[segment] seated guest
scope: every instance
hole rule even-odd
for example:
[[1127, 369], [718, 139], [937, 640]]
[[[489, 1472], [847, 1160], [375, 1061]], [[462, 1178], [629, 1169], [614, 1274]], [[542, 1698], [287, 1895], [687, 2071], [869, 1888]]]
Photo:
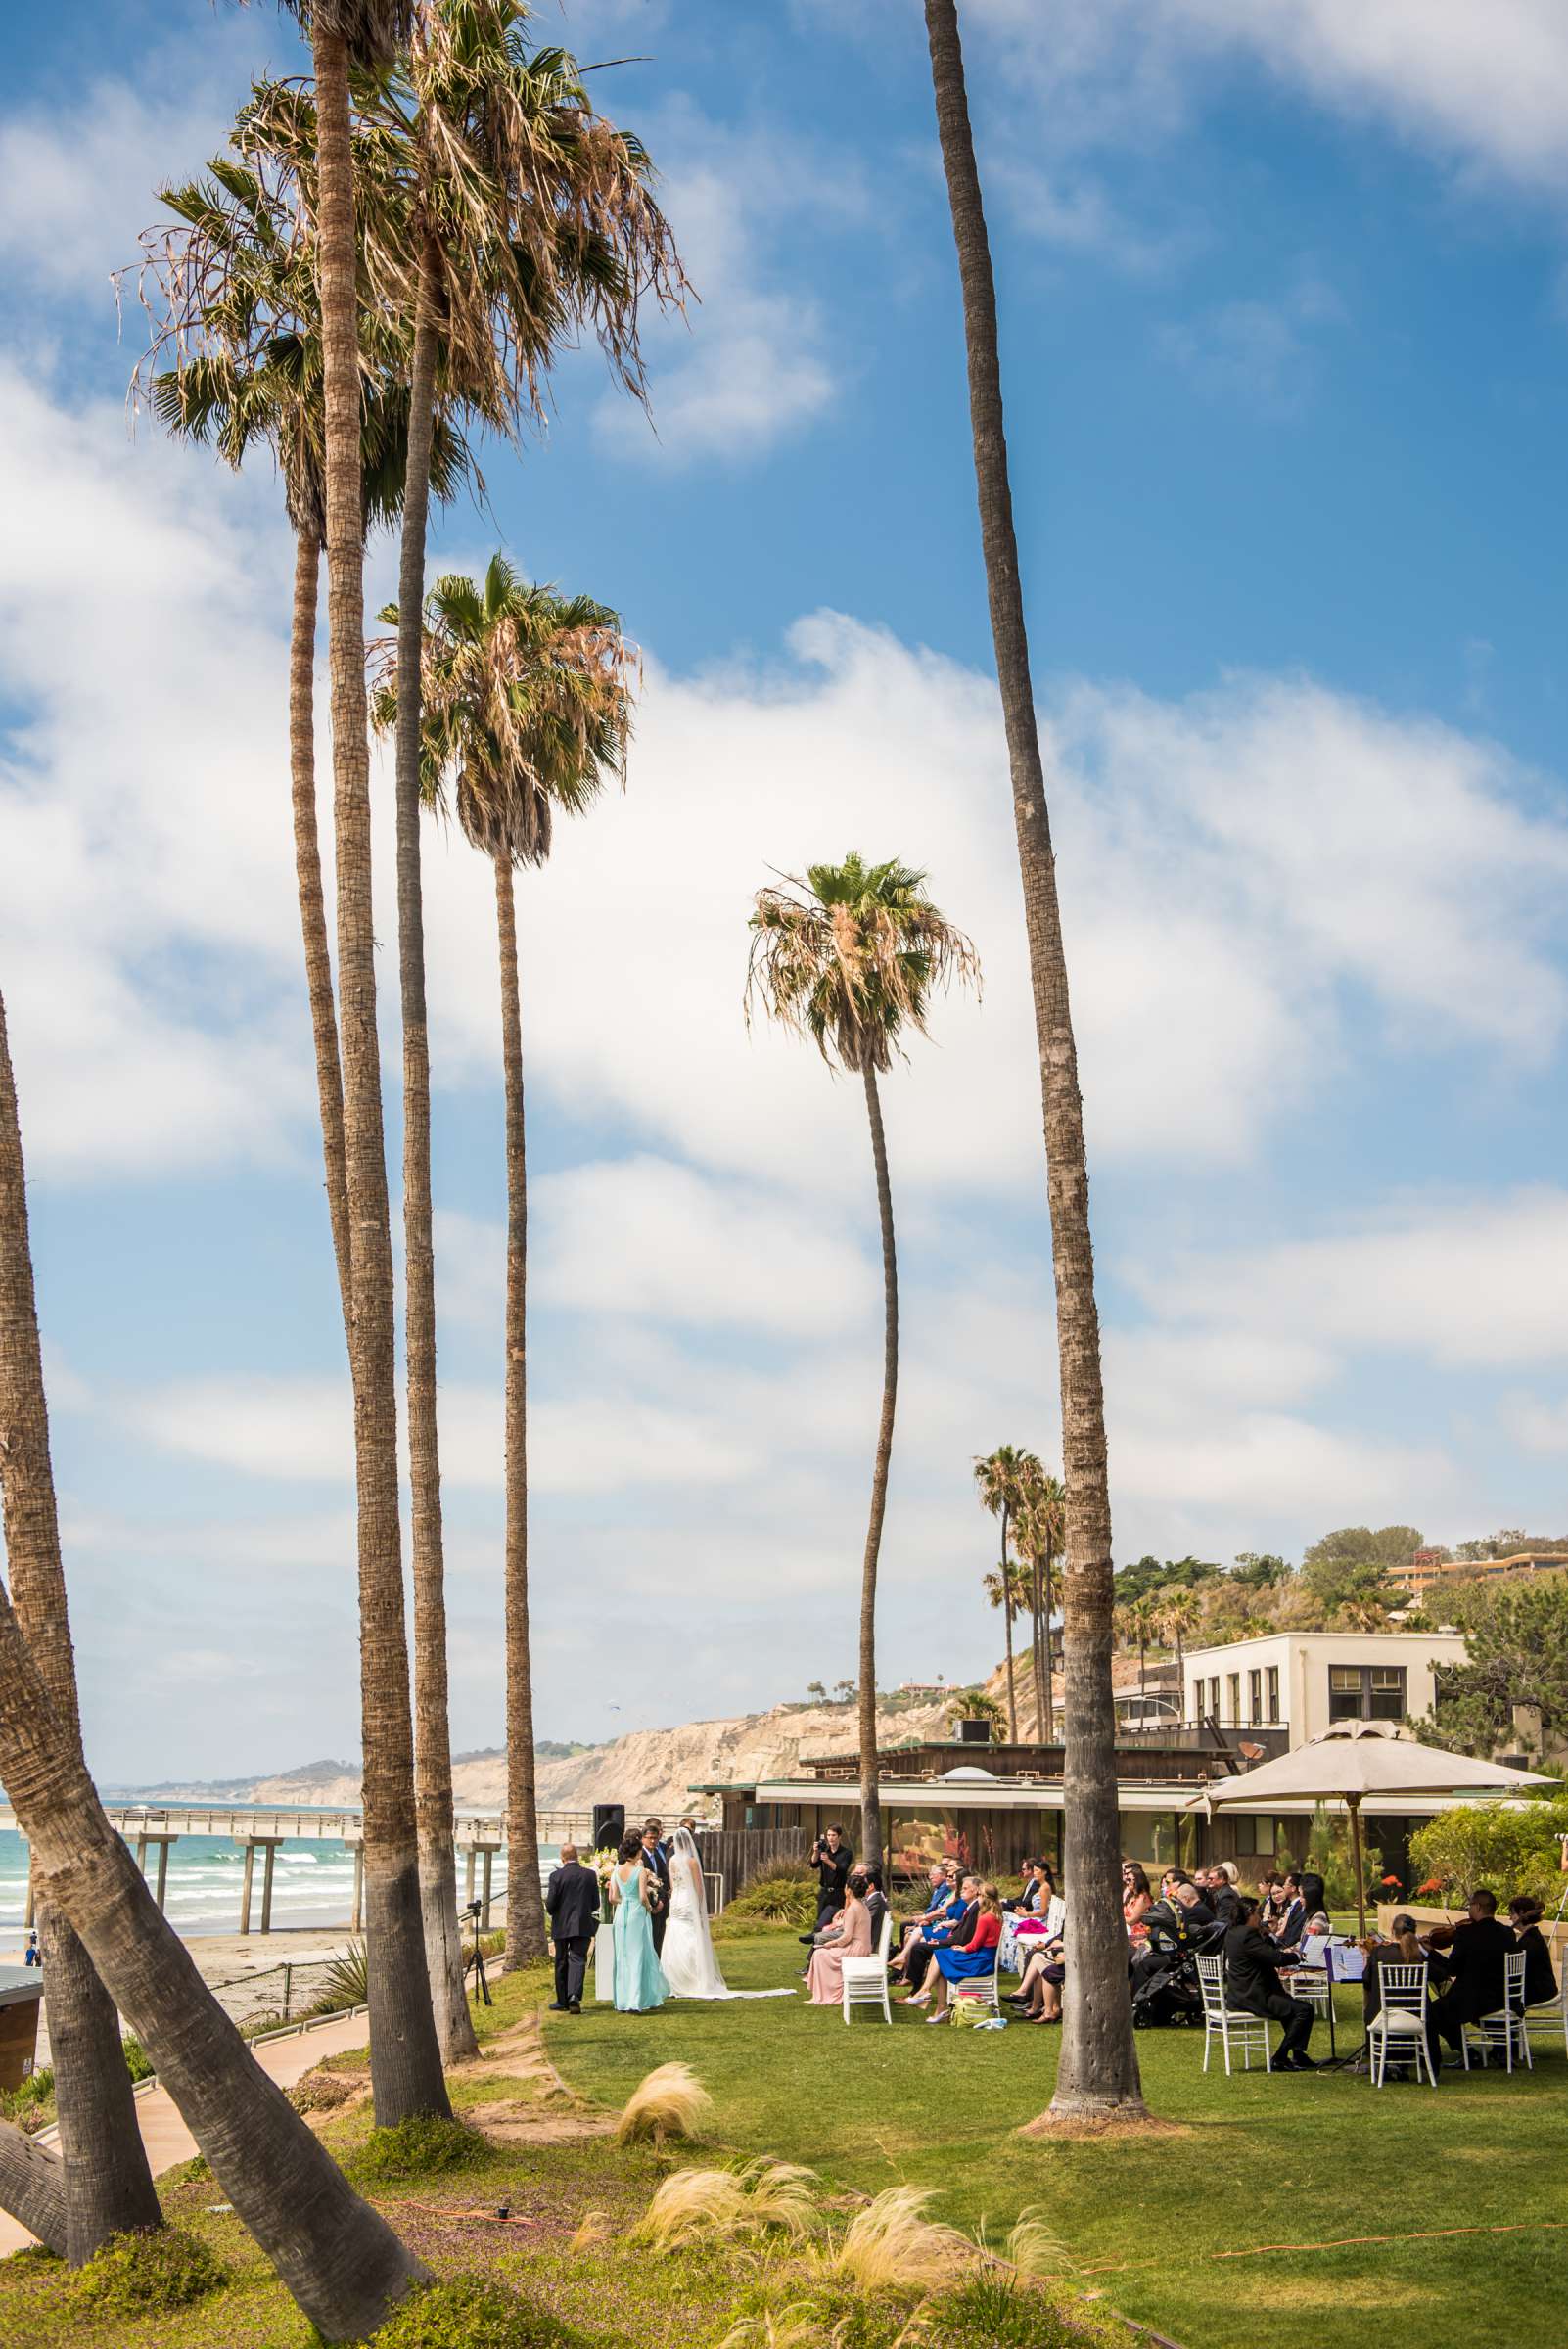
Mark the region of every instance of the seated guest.
[[867, 1886], [864, 1870], [854, 1869], [847, 1879], [844, 1904], [812, 1953], [807, 1975], [810, 2003], [832, 2005], [841, 2004], [843, 1995], [842, 1959], [847, 1957], [866, 1957], [872, 1954], [870, 1915], [865, 1901]]
[[1123, 1897], [1124, 1918], [1130, 1932], [1142, 1925], [1152, 1905], [1152, 1897], [1147, 1874], [1141, 1866], [1133, 1863], [1123, 1863]]
[[995, 1974], [1002, 1920], [1001, 1905], [995, 1884], [985, 1881], [975, 1886], [975, 1901], [963, 1927], [955, 1930], [950, 1944], [934, 1950], [935, 2001], [927, 2021], [933, 2024], [948, 2020], [949, 1986]]
[[1175, 1901], [1183, 1912], [1186, 1925], [1189, 1931], [1213, 1925], [1216, 1920], [1215, 1912], [1199, 1888], [1189, 1876], [1175, 1887]]
[[[1285, 1879], [1275, 1875], [1270, 1884], [1259, 1920], [1261, 1928], [1274, 1941], [1284, 1941], [1294, 1916], [1297, 1940], [1305, 1914], [1289, 1891]], [[1295, 1947], [1295, 1939], [1286, 1946]]]
[[1504, 1957], [1517, 1946], [1512, 1931], [1498, 1919], [1496, 1895], [1484, 1887], [1471, 1894], [1466, 1919], [1456, 1925], [1438, 1925], [1424, 1937], [1428, 1948], [1446, 1952], [1447, 1986], [1432, 2007], [1432, 2030], [1456, 2052], [1460, 2050], [1463, 2027], [1500, 2009], [1504, 1993]]
[[929, 2004], [932, 1991], [925, 1987], [935, 1956], [944, 1949], [962, 1946], [967, 1940], [978, 1912], [980, 1879], [971, 1873], [961, 1879], [955, 1908], [944, 1921], [928, 1929], [919, 1942], [906, 1945], [904, 1975], [914, 1994], [908, 2003], [917, 2005]]
[[1302, 1898], [1309, 1914], [1326, 1911], [1326, 1888], [1323, 1877], [1314, 1871], [1304, 1869], [1299, 1871], [1295, 1879], [1300, 1888]]
[[866, 1879], [865, 1901], [870, 1919], [873, 1955], [879, 1950], [883, 1923], [889, 1912], [889, 1904], [883, 1888], [883, 1873], [879, 1864], [864, 1865], [860, 1871]]
[[1238, 1872], [1233, 1862], [1222, 1861], [1213, 1864], [1207, 1872], [1207, 1899], [1216, 1920], [1227, 1926], [1235, 1920], [1239, 1898], [1238, 1887]]
[[1040, 1865], [1036, 1859], [1026, 1859], [1022, 1867], [1020, 1887], [1018, 1894], [1007, 1899], [1003, 1904], [1004, 1911], [1018, 1915], [1033, 1915], [1038, 1912], [1042, 1897], [1041, 1885], [1037, 1871]]
[[1244, 1896], [1239, 1902], [1237, 1920], [1225, 1930], [1223, 1950], [1225, 1993], [1228, 2004], [1241, 2011], [1279, 2021], [1283, 2035], [1272, 2060], [1276, 2069], [1312, 2070], [1316, 2068], [1307, 2051], [1314, 2020], [1314, 2007], [1287, 1996], [1279, 1983], [1279, 1972], [1291, 1962], [1289, 1957], [1257, 1923], [1257, 1904]]
[[1288, 1870], [1283, 1881], [1283, 1906], [1273, 1928], [1274, 1936], [1282, 1948], [1293, 1950], [1298, 1948], [1305, 1931], [1308, 1912], [1301, 1874]]
[[1061, 1991], [1065, 1978], [1065, 1951], [1061, 1939], [1052, 1937], [1031, 1957], [1017, 1993], [1009, 1995], [1009, 2002], [1023, 2010], [1021, 2018], [1044, 2025], [1060, 2023], [1062, 2010]]
[[1526, 2008], [1555, 2001], [1558, 1995], [1558, 1984], [1549, 1949], [1541, 1927], [1544, 1911], [1543, 1904], [1529, 1895], [1517, 1895], [1509, 1902], [1509, 1921], [1515, 1936], [1516, 1946], [1524, 1951], [1526, 1957], [1524, 2002]]
[[1382, 2006], [1381, 1969], [1388, 1964], [1421, 1964], [1427, 1961], [1427, 1954], [1417, 1938], [1415, 1920], [1407, 1914], [1400, 1913], [1392, 1921], [1392, 1939], [1383, 1941], [1370, 1937], [1359, 1944], [1365, 1956], [1365, 1970], [1362, 1983], [1363, 1999], [1363, 2021], [1369, 2024]]
[[929, 1935], [937, 1926], [950, 1922], [961, 1907], [957, 1863], [943, 1863], [935, 1865], [931, 1871], [932, 1899], [926, 1910], [905, 1925], [905, 1938], [889, 1970], [901, 1976], [906, 1975], [915, 1948], [926, 1944]]

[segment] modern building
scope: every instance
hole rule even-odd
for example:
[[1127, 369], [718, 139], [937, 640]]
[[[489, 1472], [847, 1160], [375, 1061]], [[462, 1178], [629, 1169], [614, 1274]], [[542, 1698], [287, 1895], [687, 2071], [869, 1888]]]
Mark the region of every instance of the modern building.
[[1445, 1557], [1431, 1550], [1417, 1551], [1409, 1568], [1389, 1571], [1389, 1581], [1422, 1600], [1445, 1586], [1460, 1580], [1518, 1580], [1538, 1574], [1568, 1572], [1568, 1553], [1547, 1551], [1525, 1551], [1498, 1559], [1468, 1560]]
[[1211, 1722], [1225, 1732], [1258, 1729], [1282, 1730], [1291, 1749], [1343, 1719], [1400, 1720], [1431, 1711], [1436, 1693], [1434, 1667], [1463, 1662], [1466, 1650], [1463, 1636], [1455, 1632], [1400, 1633], [1313, 1632], [1271, 1634], [1208, 1649], [1188, 1649], [1184, 1659], [1186, 1723], [1193, 1725]]

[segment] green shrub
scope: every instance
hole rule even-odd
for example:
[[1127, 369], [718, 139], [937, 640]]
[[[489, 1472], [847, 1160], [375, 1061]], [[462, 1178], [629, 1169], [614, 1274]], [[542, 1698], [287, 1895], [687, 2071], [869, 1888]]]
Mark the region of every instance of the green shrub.
[[69, 2279], [69, 2290], [75, 2307], [93, 2319], [116, 2318], [130, 2320], [149, 2313], [168, 2312], [187, 2307], [227, 2285], [230, 2275], [204, 2240], [176, 2229], [167, 2228], [145, 2233], [115, 2235]]
[[580, 2337], [552, 2315], [489, 2278], [471, 2275], [418, 2289], [373, 2336], [378, 2349], [573, 2349]]
[[129, 2075], [134, 2083], [153, 2077], [155, 2067], [137, 2039], [131, 2035], [125, 2035], [122, 2041], [123, 2053]]
[[751, 1881], [723, 1910], [723, 1921], [755, 1920], [801, 1931], [814, 1922], [817, 1905], [817, 1881], [804, 1862], [779, 1864]]
[[161, 2183], [172, 2185], [207, 2184], [212, 2180], [213, 2174], [206, 2157], [199, 2153], [160, 2174]]
[[980, 2272], [926, 2306], [921, 2340], [930, 2349], [1091, 2349], [1091, 2345], [1125, 2343], [1128, 2336], [1122, 2328], [1084, 2302], [1072, 2303], [1000, 2270]]
[[335, 1956], [323, 1971], [321, 1995], [310, 2009], [311, 2013], [335, 2012], [368, 2004], [368, 1956], [365, 1941], [351, 1941], [347, 1950]]
[[1545, 1799], [1523, 1802], [1515, 1809], [1501, 1803], [1461, 1803], [1440, 1813], [1410, 1838], [1411, 1869], [1417, 1900], [1425, 1883], [1433, 1883], [1444, 1902], [1457, 1904], [1482, 1885], [1495, 1890], [1501, 1904], [1522, 1891], [1554, 1904], [1562, 1886], [1558, 1839], [1568, 1831], [1568, 1794]]
[[0, 2093], [0, 2119], [7, 2119], [27, 2133], [45, 2126], [52, 2115], [55, 2078], [53, 2067], [47, 2065], [37, 2068], [13, 2091]]
[[374, 2129], [353, 2157], [351, 2168], [358, 2179], [367, 2183], [390, 2182], [445, 2173], [484, 2165], [491, 2159], [491, 2147], [476, 2129], [457, 2119], [435, 2115], [417, 2115], [391, 2127]]

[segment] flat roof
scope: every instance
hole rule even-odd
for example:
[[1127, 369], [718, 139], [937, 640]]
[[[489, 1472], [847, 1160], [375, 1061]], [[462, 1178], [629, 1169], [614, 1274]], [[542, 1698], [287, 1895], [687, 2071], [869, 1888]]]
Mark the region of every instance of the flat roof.
[[[1012, 1808], [1058, 1813], [1066, 1808], [1061, 1780], [1031, 1784], [999, 1777], [988, 1783], [939, 1778], [902, 1781], [882, 1779], [878, 1792], [883, 1805], [906, 1810], [928, 1806], [949, 1809]], [[1184, 1811], [1203, 1802], [1204, 1783], [1187, 1779], [1167, 1781], [1119, 1781], [1118, 1808], [1125, 1813]], [[760, 1781], [754, 1793], [757, 1802], [845, 1808], [845, 1788], [811, 1781]], [[1435, 1815], [1464, 1798], [1451, 1791], [1443, 1794], [1370, 1793], [1362, 1804], [1363, 1813], [1390, 1816]], [[1257, 1812], [1267, 1816], [1312, 1815], [1318, 1806], [1313, 1799], [1268, 1797], [1259, 1797]], [[1229, 1800], [1222, 1806], [1226, 1817], [1251, 1815], [1243, 1802]], [[857, 1801], [857, 1790], [852, 1785], [847, 1791]]]
[[0, 1967], [0, 2007], [23, 2004], [29, 2000], [40, 2000], [44, 1991], [42, 1967], [27, 1968]]

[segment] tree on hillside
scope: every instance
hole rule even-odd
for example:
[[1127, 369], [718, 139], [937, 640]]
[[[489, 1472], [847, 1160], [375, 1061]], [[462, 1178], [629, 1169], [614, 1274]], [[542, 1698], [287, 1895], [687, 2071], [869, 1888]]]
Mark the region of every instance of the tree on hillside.
[[1485, 1758], [1513, 1742], [1512, 1708], [1516, 1703], [1539, 1707], [1546, 1745], [1568, 1736], [1568, 1574], [1551, 1573], [1530, 1581], [1463, 1584], [1445, 1594], [1444, 1615], [1466, 1635], [1467, 1655], [1463, 1664], [1436, 1667], [1436, 1711], [1411, 1725], [1426, 1742]]
[[[557, 814], [585, 812], [610, 776], [623, 776], [637, 657], [608, 607], [528, 582], [497, 553], [481, 583], [455, 574], [438, 580], [426, 602], [421, 663], [421, 788], [429, 805], [441, 807], [450, 794], [460, 829], [494, 869], [499, 955], [508, 1209], [505, 1324], [505, 1606], [508, 1843], [513, 1856], [506, 1961], [519, 1965], [544, 1954], [545, 1932], [537, 1870], [522, 1859], [537, 1851], [528, 1556], [527, 1375], [527, 1170], [525, 1094], [514, 871], [548, 861]], [[388, 731], [399, 722], [401, 637], [374, 648], [377, 724]]]
[[1233, 1583], [1255, 1589], [1273, 1589], [1288, 1581], [1293, 1571], [1285, 1559], [1273, 1553], [1260, 1553], [1245, 1551], [1236, 1555], [1230, 1577]]
[[1013, 801], [1041, 1090], [1055, 1293], [1068, 1538], [1064, 1615], [1067, 1690], [1064, 1865], [1074, 1907], [1074, 1962], [1068, 1971], [1061, 2054], [1051, 2111], [1065, 2118], [1113, 2113], [1129, 2119], [1143, 2111], [1136, 2049], [1126, 1991], [1126, 1934], [1119, 1893], [1120, 1821], [1111, 1662], [1112, 1534], [1100, 1348], [1082, 1103], [1055, 868], [1036, 714], [1006, 454], [994, 282], [971, 128], [955, 0], [924, 0], [935, 101], [962, 294], [974, 461], [986, 576]]
[[906, 1031], [923, 1035], [934, 992], [956, 982], [979, 985], [979, 962], [969, 939], [947, 922], [925, 893], [926, 874], [893, 859], [869, 866], [853, 852], [839, 865], [820, 864], [758, 892], [752, 916], [747, 984], [748, 1018], [754, 1001], [786, 1029], [814, 1041], [825, 1063], [861, 1077], [871, 1141], [885, 1278], [883, 1391], [861, 1577], [858, 1689], [862, 1858], [873, 1859], [883, 1851], [878, 1776], [875, 1662], [875, 1608], [880, 1548], [890, 1471], [899, 1369], [898, 1285], [895, 1229], [878, 1076], [889, 1071]]
[[1186, 1687], [1184, 1670], [1185, 1641], [1201, 1620], [1201, 1600], [1191, 1588], [1167, 1588], [1153, 1596], [1160, 1633], [1174, 1642], [1176, 1656], [1177, 1682], [1177, 1701], [1183, 1720], [1186, 1712]]

